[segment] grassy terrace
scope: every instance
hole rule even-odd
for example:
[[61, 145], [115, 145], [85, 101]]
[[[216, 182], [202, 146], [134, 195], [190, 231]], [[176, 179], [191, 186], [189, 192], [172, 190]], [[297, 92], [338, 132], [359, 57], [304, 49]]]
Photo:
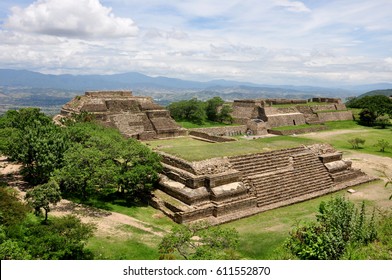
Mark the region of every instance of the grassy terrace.
[[316, 142], [314, 140], [299, 138], [300, 137], [282, 136], [278, 136], [274, 137], [263, 138], [248, 140], [237, 136], [238, 141], [221, 143], [210, 143], [201, 141], [188, 137], [166, 140], [160, 140], [148, 142], [151, 147], [156, 149], [179, 157], [189, 161], [196, 161], [210, 158], [228, 156], [232, 156], [251, 153], [257, 153], [286, 148], [296, 147], [302, 144], [311, 144]]
[[[378, 155], [392, 157], [392, 148], [383, 153], [379, 152], [379, 148], [375, 146], [379, 139], [383, 139], [387, 140], [391, 139], [392, 133], [392, 128], [382, 129], [370, 128], [357, 125], [354, 121], [338, 121], [325, 123], [330, 130], [323, 132], [305, 134], [298, 136], [278, 136], [254, 139], [245, 139], [242, 137], [236, 137], [239, 141], [222, 143], [210, 143], [197, 140], [190, 137], [186, 137], [166, 140], [158, 140], [147, 142], [152, 148], [177, 156], [189, 161], [196, 161], [210, 158], [226, 156], [232, 156], [251, 153], [265, 152], [279, 149], [295, 147], [301, 145], [309, 145], [315, 143], [328, 143], [333, 145], [336, 149], [348, 152], [352, 151], [352, 147], [347, 140], [358, 137], [366, 140], [364, 147], [355, 151]], [[276, 129], [283, 129], [301, 128], [301, 126], [294, 126], [290, 127], [281, 127]]]

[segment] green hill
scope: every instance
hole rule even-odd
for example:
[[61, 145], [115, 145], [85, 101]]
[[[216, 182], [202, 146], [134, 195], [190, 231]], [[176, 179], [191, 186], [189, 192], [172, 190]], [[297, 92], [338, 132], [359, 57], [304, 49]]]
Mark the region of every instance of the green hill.
[[357, 97], [360, 98], [366, 96], [383, 95], [388, 96], [392, 96], [392, 89], [387, 89], [383, 90], [375, 90], [367, 92]]

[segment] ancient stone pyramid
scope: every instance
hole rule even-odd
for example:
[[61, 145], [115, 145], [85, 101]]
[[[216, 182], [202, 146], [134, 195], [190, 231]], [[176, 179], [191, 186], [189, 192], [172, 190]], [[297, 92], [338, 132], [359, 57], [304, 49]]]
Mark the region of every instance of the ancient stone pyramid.
[[143, 140], [181, 136], [186, 134], [186, 130], [177, 125], [174, 120], [170, 117], [170, 113], [163, 107], [153, 102], [152, 97], [145, 97], [133, 96], [132, 91], [87, 91], [84, 96], [76, 96], [69, 102], [62, 107], [61, 115], [68, 116], [74, 113], [78, 114], [82, 112], [86, 112], [94, 114], [97, 120], [108, 126], [116, 128], [126, 137], [131, 137]]

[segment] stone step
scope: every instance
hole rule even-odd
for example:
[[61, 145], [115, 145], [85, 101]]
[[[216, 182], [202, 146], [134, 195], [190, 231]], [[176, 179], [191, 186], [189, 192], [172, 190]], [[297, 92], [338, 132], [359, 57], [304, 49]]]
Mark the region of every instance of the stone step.
[[321, 188], [321, 189], [330, 187], [333, 185], [331, 180], [327, 181], [317, 181], [313, 180], [315, 181], [310, 181], [306, 183], [297, 182], [293, 184], [289, 184], [283, 185], [284, 184], [276, 185], [274, 186], [276, 187], [265, 188], [263, 187], [257, 188], [256, 193], [257, 197], [260, 197], [266, 195], [272, 195], [276, 193], [285, 192], [290, 192], [294, 191], [294, 192], [301, 189], [307, 189], [315, 187], [317, 187]]
[[305, 151], [307, 150], [303, 147], [297, 147], [293, 148], [283, 149], [281, 150], [268, 152], [255, 154], [237, 156], [231, 157], [229, 158], [230, 162], [234, 164], [234, 163], [238, 162], [249, 161], [250, 159], [257, 158], [268, 158], [266, 157], [274, 158], [278, 158], [286, 155], [287, 156], [291, 156], [295, 153], [302, 152], [300, 151]]
[[315, 186], [311, 188], [303, 189], [298, 189], [297, 191], [293, 192], [286, 192], [275, 194], [270, 196], [266, 196], [258, 197], [258, 204], [257, 202], [258, 207], [259, 207], [279, 202], [283, 201], [287, 199], [290, 199], [302, 196], [309, 194], [310, 195], [318, 191], [323, 191], [332, 188], [332, 184], [331, 186], [326, 186], [322, 188], [318, 187], [320, 186]]

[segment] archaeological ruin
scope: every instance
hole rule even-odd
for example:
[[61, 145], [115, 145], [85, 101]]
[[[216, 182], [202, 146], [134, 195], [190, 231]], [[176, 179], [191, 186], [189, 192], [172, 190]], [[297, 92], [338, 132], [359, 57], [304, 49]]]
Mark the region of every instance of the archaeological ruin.
[[[307, 124], [311, 125], [324, 123], [328, 121], [353, 120], [352, 112], [347, 109], [340, 99], [334, 98], [313, 98], [309, 100], [295, 99], [265, 99], [235, 100], [233, 103], [233, 111], [232, 115], [235, 123], [246, 125], [253, 135], [260, 135], [269, 133], [270, 129], [283, 126], [295, 126]], [[311, 105], [317, 102], [319, 105]], [[281, 107], [277, 106], [272, 105], [281, 105]]]
[[82, 112], [87, 112], [93, 114], [99, 122], [107, 126], [117, 128], [125, 137], [131, 137], [142, 140], [149, 140], [159, 138], [174, 137], [188, 134], [186, 130], [182, 128], [170, 117], [170, 113], [163, 107], [153, 102], [152, 97], [145, 97], [133, 96], [132, 91], [89, 91], [83, 96], [76, 96], [69, 102], [62, 107], [61, 116], [71, 116], [73, 113], [78, 114]]
[[195, 162], [189, 162], [165, 153], [161, 153], [164, 170], [161, 176], [160, 186], [158, 190], [154, 191], [153, 205], [178, 223], [187, 223], [200, 220], [206, 220], [212, 224], [218, 224], [245, 217], [271, 209], [306, 200], [349, 187], [373, 180], [360, 170], [351, 168], [351, 162], [343, 159], [342, 154], [329, 145], [316, 144], [311, 146], [305, 146], [260, 153], [229, 157], [216, 158]]
[[[153, 192], [151, 204], [179, 223], [187, 223], [205, 219], [212, 224], [218, 224], [245, 217], [271, 209], [306, 200], [352, 186], [373, 180], [361, 171], [351, 168], [351, 162], [343, 159], [342, 154], [329, 145], [317, 144], [310, 146], [305, 146], [237, 156], [214, 158], [201, 161], [190, 162], [166, 153], [160, 152], [163, 168], [158, 189]], [[107, 126], [118, 128], [124, 136], [144, 140], [183, 136], [191, 137], [208, 142], [215, 142], [237, 141], [230, 136], [249, 134], [261, 135], [270, 133], [275, 127], [307, 124], [318, 124], [332, 120], [352, 120], [352, 114], [339, 99], [321, 98], [309, 100], [268, 99], [246, 100], [237, 100], [233, 102], [233, 117], [238, 125], [214, 128], [205, 128], [186, 130], [177, 125], [166, 109], [158, 105], [149, 97], [134, 97], [130, 91], [100, 91], [98, 92], [86, 92], [84, 96], [78, 96], [62, 107], [61, 116], [68, 116], [74, 113], [88, 112], [94, 114], [99, 121]], [[317, 105], [309, 105], [308, 102], [318, 102]], [[290, 106], [271, 106], [277, 104], [285, 104]]]

